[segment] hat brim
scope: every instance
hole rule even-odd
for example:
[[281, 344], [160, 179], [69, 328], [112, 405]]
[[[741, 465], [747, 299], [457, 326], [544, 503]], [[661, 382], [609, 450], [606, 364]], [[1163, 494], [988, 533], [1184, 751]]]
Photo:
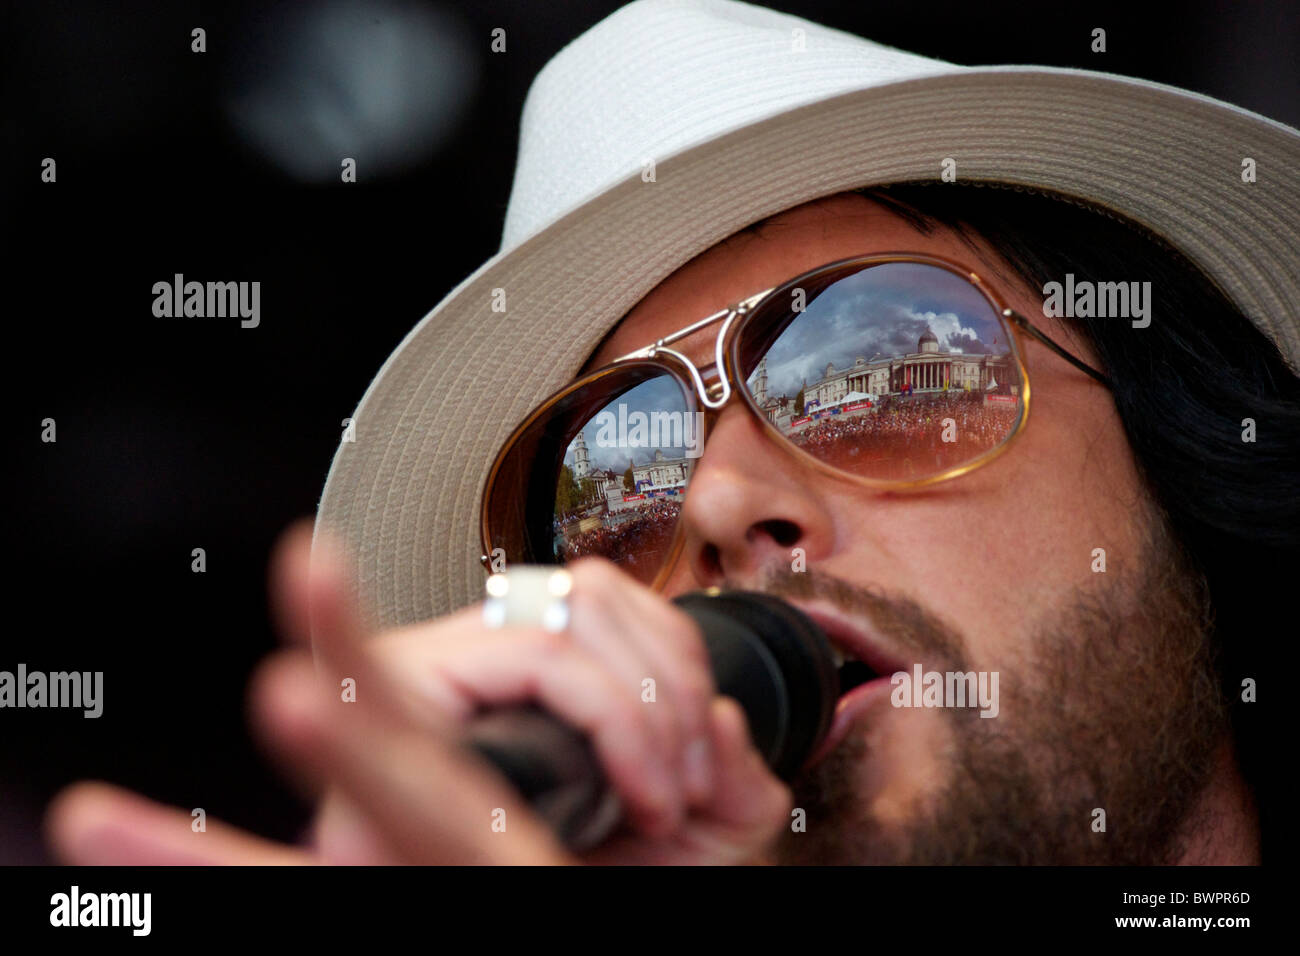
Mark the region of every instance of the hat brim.
[[[651, 289], [692, 257], [759, 219], [826, 195], [860, 187], [938, 178], [942, 158], [955, 157], [960, 180], [998, 182], [1054, 191], [1111, 209], [1150, 228], [1191, 259], [1279, 346], [1294, 370], [1300, 363], [1300, 134], [1282, 124], [1196, 94], [1143, 81], [1088, 72], [1034, 67], [991, 67], [901, 81], [839, 95], [732, 130], [657, 161], [655, 182], [643, 182], [638, 172], [598, 192], [541, 231], [490, 259], [417, 323], [380, 370], [354, 414], [354, 440], [340, 443], [321, 498], [317, 526], [341, 541], [354, 565], [356, 594], [372, 627], [393, 627], [444, 614], [483, 596], [479, 504], [488, 469], [506, 436], [540, 400], [571, 379], [606, 333]], [[1256, 161], [1257, 182], [1242, 182], [1242, 160]], [[494, 290], [504, 290], [505, 311], [493, 311]]]

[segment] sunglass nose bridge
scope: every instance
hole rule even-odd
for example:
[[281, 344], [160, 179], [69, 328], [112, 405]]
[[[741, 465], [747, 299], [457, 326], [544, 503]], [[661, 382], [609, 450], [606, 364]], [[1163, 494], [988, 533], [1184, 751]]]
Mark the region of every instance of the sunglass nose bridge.
[[686, 368], [702, 404], [709, 409], [719, 409], [731, 398], [731, 386], [725, 375], [707, 387], [698, 368], [687, 356], [671, 348], [664, 346], [656, 346], [655, 351], [670, 355], [676, 359]]

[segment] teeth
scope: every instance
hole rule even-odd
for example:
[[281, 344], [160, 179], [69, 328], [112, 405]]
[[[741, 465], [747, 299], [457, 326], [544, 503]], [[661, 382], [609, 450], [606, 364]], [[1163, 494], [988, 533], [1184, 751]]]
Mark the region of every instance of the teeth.
[[832, 642], [831, 649], [836, 668], [843, 666], [846, 662], [856, 660], [854, 656], [846, 653], [837, 645]]

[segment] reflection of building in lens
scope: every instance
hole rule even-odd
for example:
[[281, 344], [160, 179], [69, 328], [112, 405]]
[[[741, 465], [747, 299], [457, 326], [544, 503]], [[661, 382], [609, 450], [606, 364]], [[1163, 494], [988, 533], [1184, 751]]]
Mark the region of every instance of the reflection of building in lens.
[[664, 489], [684, 486], [689, 476], [691, 459], [686, 457], [676, 458], [666, 458], [661, 450], [655, 450], [652, 461], [640, 465], [633, 463], [633, 471], [634, 483], [637, 491]]
[[771, 397], [767, 393], [766, 359], [762, 360], [750, 379], [750, 389], [757, 403], [771, 421], [788, 427], [803, 414], [808, 415], [838, 407], [845, 412], [862, 410], [864, 402], [876, 402], [881, 396], [894, 395], [903, 396], [957, 390], [968, 392], [1016, 394], [1017, 389], [1010, 387], [1009, 356], [1005, 354], [969, 353], [956, 351], [940, 352], [938, 336], [928, 327], [918, 340], [916, 352], [890, 357], [858, 357], [851, 366], [836, 370], [832, 364], [827, 365], [820, 380], [802, 388], [803, 399], [801, 404], [796, 396]]
[[904, 392], [940, 391], [944, 389], [983, 390], [997, 387], [997, 371], [1006, 369], [1007, 357], [1003, 355], [955, 352], [940, 353], [937, 335], [928, 328], [918, 340], [917, 352], [871, 361], [859, 357], [851, 367], [837, 371], [829, 364], [822, 380], [807, 390], [805, 399], [826, 406], [853, 392], [881, 395]]
[[589, 452], [585, 440], [585, 433], [580, 431], [573, 444], [574, 454], [574, 461], [572, 469], [575, 478], [580, 480], [590, 475], [590, 467]]
[[563, 523], [585, 520], [608, 510], [611, 498], [621, 498], [624, 485], [623, 476], [608, 469], [593, 468], [583, 432], [578, 432], [571, 445], [572, 464], [561, 464], [557, 478], [554, 508], [557, 521]]
[[613, 493], [621, 493], [623, 488], [621, 475], [611, 470], [596, 469], [590, 476], [595, 486], [597, 495], [603, 498]]
[[591, 497], [603, 499], [616, 491], [622, 493], [622, 475], [608, 469], [592, 468], [589, 452], [585, 439], [585, 433], [580, 431], [572, 443], [573, 457], [572, 471], [574, 479], [580, 482], [584, 479], [590, 480]]
[[578, 432], [573, 444], [573, 477], [579, 481], [590, 478], [595, 497], [605, 497], [616, 488], [623, 489], [623, 476], [606, 468], [591, 468], [591, 456], [586, 445], [586, 432]]

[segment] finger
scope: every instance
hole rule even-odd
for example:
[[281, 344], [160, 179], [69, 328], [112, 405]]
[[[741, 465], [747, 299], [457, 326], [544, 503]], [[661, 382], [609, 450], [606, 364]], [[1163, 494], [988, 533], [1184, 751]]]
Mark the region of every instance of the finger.
[[[459, 635], [454, 646], [446, 644], [447, 653], [434, 656], [436, 672], [448, 684], [468, 689], [476, 698], [473, 704], [515, 702], [533, 699], [589, 736], [616, 790], [626, 801], [631, 819], [648, 832], [669, 831], [682, 818], [684, 801], [678, 776], [671, 765], [658, 754], [655, 734], [649, 731], [650, 718], [633, 689], [618, 686], [599, 665], [564, 636], [515, 628], [497, 633], [483, 631], [481, 621], [471, 633]], [[310, 570], [309, 593], [315, 649], [327, 682], [339, 686], [341, 676], [355, 680], [356, 700], [350, 707], [362, 702], [385, 712], [384, 720], [402, 724], [402, 689], [410, 683], [394, 684], [362, 649], [361, 624], [347, 590], [345, 566], [335, 549], [318, 539]], [[490, 635], [507, 643], [488, 652]], [[430, 648], [444, 649], [439, 641], [429, 641]]]
[[98, 782], [82, 782], [65, 789], [53, 800], [45, 816], [46, 835], [58, 858], [72, 865], [276, 865], [313, 863], [313, 857], [302, 849], [271, 842], [216, 820], [206, 820], [204, 832], [194, 832], [192, 815], [186, 811], [158, 804], [124, 789]]
[[[300, 612], [305, 607], [309, 616], [311, 644], [320, 678], [328, 686], [333, 688], [335, 696], [352, 707], [382, 712], [387, 720], [399, 723], [409, 721], [417, 710], [409, 698], [411, 693], [402, 683], [392, 681], [375, 663], [368, 646], [368, 635], [356, 597], [352, 592], [349, 565], [340, 547], [329, 535], [319, 534], [306, 561], [300, 549], [293, 552], [289, 576], [293, 604]], [[435, 719], [426, 709], [421, 716], [426, 726]]]
[[696, 811], [673, 839], [655, 842], [632, 835], [617, 836], [585, 856], [584, 861], [596, 865], [621, 864], [651, 865], [692, 863], [737, 864], [756, 862], [788, 821], [792, 799], [788, 788], [773, 776], [751, 743], [743, 709], [731, 698], [717, 697], [710, 707], [710, 736], [717, 761], [715, 794], [708, 808]]
[[475, 605], [456, 612], [443, 618], [382, 632], [372, 639], [368, 649], [376, 666], [390, 682], [409, 688], [422, 718], [435, 713], [458, 724], [473, 715], [479, 706], [479, 700], [470, 689], [450, 682], [438, 672], [435, 662], [458, 648], [495, 640], [502, 653], [509, 653], [507, 632], [482, 633], [482, 605]]
[[268, 572], [268, 590], [272, 614], [279, 632], [286, 642], [307, 648], [311, 647], [310, 606], [308, 584], [313, 523], [308, 519], [303, 519], [291, 525], [280, 537], [273, 550]]
[[[507, 785], [487, 768], [435, 736], [412, 726], [383, 725], [379, 712], [354, 711], [351, 718], [342, 718], [338, 708], [325, 706], [308, 664], [303, 659], [283, 656], [264, 665], [255, 676], [253, 696], [261, 725], [270, 745], [300, 773], [313, 779], [333, 781], [373, 824], [385, 841], [409, 862], [452, 864], [489, 863], [543, 864], [569, 861], [551, 833], [519, 803]], [[499, 810], [506, 829], [492, 829]]]
[[639, 687], [629, 687], [615, 678], [585, 649], [577, 645], [568, 635], [521, 628], [456, 635], [443, 642], [426, 642], [422, 667], [426, 672], [426, 681], [439, 681], [467, 698], [462, 709], [536, 702], [547, 711], [588, 736], [612, 786], [624, 800], [634, 823], [648, 832], [668, 832], [682, 819], [684, 800], [676, 767], [665, 760], [655, 742], [649, 706], [641, 702]]
[[323, 865], [399, 865], [406, 862], [401, 853], [394, 848], [380, 830], [348, 796], [335, 787], [330, 790], [322, 801], [312, 828], [311, 842]]
[[[652, 652], [649, 646], [655, 643], [655, 620], [640, 618], [628, 612], [627, 593], [632, 582], [607, 562], [592, 559], [572, 565], [574, 585], [569, 597], [571, 614], [568, 632], [574, 643], [588, 652], [614, 675], [632, 699], [636, 701], [649, 728], [649, 742], [663, 765], [671, 769], [670, 779], [680, 792], [679, 801], [688, 799], [683, 770], [683, 748], [687, 739], [682, 731], [680, 715], [688, 702], [679, 699], [679, 684], [656, 661], [662, 652]], [[644, 681], [654, 680], [654, 693], [646, 696]]]
[[708, 818], [739, 833], [749, 833], [758, 843], [769, 839], [786, 822], [792, 800], [790, 790], [771, 771], [753, 745], [744, 711], [733, 698], [717, 697], [711, 706], [711, 738], [715, 756], [715, 790], [706, 812]]
[[[707, 749], [707, 722], [691, 713], [705, 714], [714, 690], [700, 640], [694, 637], [699, 659], [706, 663], [678, 662], [661, 637], [664, 630], [695, 627], [690, 619], [647, 591], [651, 616], [628, 610], [628, 590], [643, 590], [607, 562], [591, 559], [574, 563], [581, 584], [572, 591], [569, 633], [575, 644], [589, 652], [612, 672], [640, 702], [645, 678], [655, 679], [654, 706], [644, 707], [653, 732], [649, 740], [678, 779], [683, 777], [683, 750], [689, 736], [681, 730], [683, 722]], [[525, 629], [483, 630], [481, 603], [434, 621], [391, 630], [375, 638], [370, 648], [390, 680], [417, 688], [421, 701], [459, 721], [472, 714], [481, 701], [471, 687], [439, 677], [437, 663], [467, 653], [490, 658], [511, 654], [513, 642]]]
[[574, 595], [592, 593], [617, 595], [616, 603], [630, 624], [622, 631], [648, 666], [643, 678], [653, 677], [660, 711], [672, 721], [677, 769], [685, 781], [688, 798], [695, 806], [706, 802], [712, 790], [712, 763], [708, 712], [716, 693], [709, 657], [697, 625], [685, 612], [624, 574], [609, 562], [593, 559], [572, 564], [575, 577]]

